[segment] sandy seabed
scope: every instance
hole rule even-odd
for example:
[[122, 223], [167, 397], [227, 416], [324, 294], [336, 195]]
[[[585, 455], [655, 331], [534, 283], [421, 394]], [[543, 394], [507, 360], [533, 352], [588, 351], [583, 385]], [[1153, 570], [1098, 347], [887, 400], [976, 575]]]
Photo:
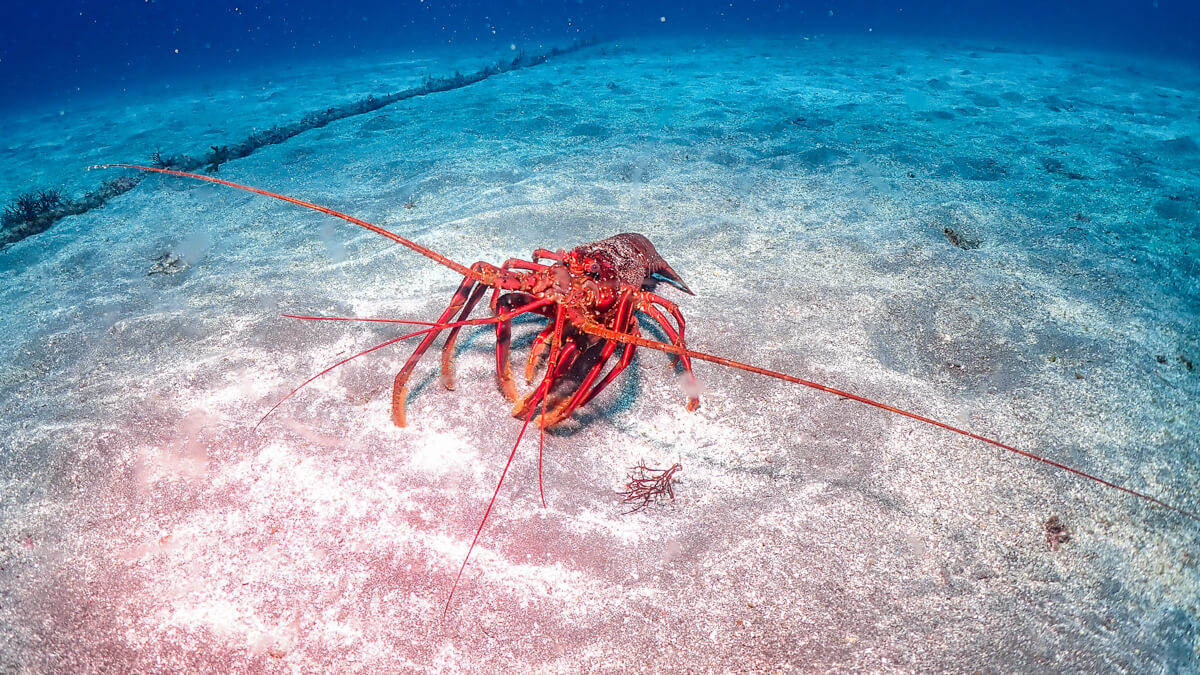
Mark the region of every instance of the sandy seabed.
[[[439, 387], [435, 352], [418, 367], [404, 430], [390, 424], [390, 384], [410, 346], [362, 357], [311, 384], [256, 427], [259, 418], [295, 385], [342, 358], [397, 334], [386, 325], [285, 320], [280, 313], [433, 319], [459, 283], [455, 274], [375, 235], [283, 203], [181, 178], [151, 177], [123, 197], [0, 252], [4, 322], [0, 337], [0, 667], [17, 672], [680, 671], [1084, 671], [1195, 672], [1200, 646], [1200, 524], [1013, 454], [838, 397], [702, 362], [702, 408], [690, 414], [669, 357], [646, 350], [605, 394], [545, 440], [546, 509], [537, 496], [537, 434], [526, 438], [445, 618], [442, 605], [520, 426], [495, 384], [491, 330], [463, 336], [455, 392]], [[947, 421], [1200, 512], [1200, 274], [1195, 261], [1200, 242], [1200, 71], [1106, 54], [831, 38], [618, 42], [336, 123], [222, 166], [218, 176], [314, 201], [377, 223], [462, 262], [497, 262], [633, 231], [647, 235], [697, 295], [657, 287], [684, 309], [692, 348], [808, 378]], [[438, 55], [275, 72], [14, 118], [0, 168], [0, 195], [49, 184], [80, 190], [106, 177], [82, 168], [103, 161], [142, 161], [155, 149], [197, 153], [307, 112], [485, 61]], [[683, 466], [673, 500], [630, 515], [617, 494], [638, 462]], [[1044, 524], [1057, 515], [1071, 539], [1049, 547]], [[516, 325], [518, 360], [540, 326]]]

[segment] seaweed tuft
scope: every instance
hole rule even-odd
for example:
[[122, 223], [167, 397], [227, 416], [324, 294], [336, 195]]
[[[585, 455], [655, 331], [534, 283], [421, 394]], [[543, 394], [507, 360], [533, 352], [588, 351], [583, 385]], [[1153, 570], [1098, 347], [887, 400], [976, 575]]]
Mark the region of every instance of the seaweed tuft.
[[35, 226], [41, 221], [53, 218], [64, 205], [63, 193], [59, 190], [51, 189], [27, 192], [17, 196], [4, 210], [2, 218], [2, 229], [6, 230], [23, 227]]
[[229, 146], [221, 146], [215, 145], [210, 147], [210, 151], [204, 160], [206, 173], [213, 174], [218, 172], [221, 164], [233, 158]]
[[163, 155], [159, 149], [150, 154], [150, 165], [156, 168], [171, 169], [180, 170], [190, 163], [190, 158], [185, 155]]
[[54, 189], [27, 192], [19, 195], [8, 204], [0, 215], [0, 248], [45, 230], [71, 210], [71, 202], [64, 197], [62, 191]]

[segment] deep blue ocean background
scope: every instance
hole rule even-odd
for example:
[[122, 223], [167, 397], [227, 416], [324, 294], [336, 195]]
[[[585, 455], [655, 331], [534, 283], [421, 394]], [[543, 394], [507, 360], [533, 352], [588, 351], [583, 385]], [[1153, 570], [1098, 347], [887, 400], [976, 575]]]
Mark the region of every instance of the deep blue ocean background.
[[1144, 0], [1105, 2], [1012, 0], [1007, 2], [892, 2], [835, 0], [815, 3], [746, 0], [685, 2], [644, 1], [596, 2], [587, 1], [449, 2], [438, 0], [405, 0], [401, 2], [184, 2], [176, 0], [92, 0], [69, 2], [0, 4], [0, 21], [6, 37], [0, 44], [0, 79], [5, 107], [60, 105], [81, 96], [104, 94], [185, 78], [218, 76], [228, 70], [395, 51], [465, 46], [475, 49], [516, 44], [523, 48], [592, 36], [603, 38], [681, 34], [713, 36], [748, 34], [847, 34], [908, 35], [956, 40], [986, 39], [1120, 51], [1194, 61], [1199, 59], [1200, 4], [1192, 0]]

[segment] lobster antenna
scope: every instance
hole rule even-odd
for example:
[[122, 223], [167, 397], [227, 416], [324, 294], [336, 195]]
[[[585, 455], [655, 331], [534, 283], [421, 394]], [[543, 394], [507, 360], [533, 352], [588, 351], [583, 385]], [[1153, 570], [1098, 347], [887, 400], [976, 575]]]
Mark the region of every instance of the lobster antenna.
[[[259, 419], [254, 428], [256, 429], [277, 409], [284, 403], [303, 388], [315, 380], [350, 361], [400, 341], [441, 329], [436, 326], [389, 339], [337, 362], [312, 376], [293, 389], [276, 403]], [[298, 318], [308, 318], [306, 317], [294, 317]]]
[[556, 309], [554, 337], [552, 339], [550, 355], [547, 364], [546, 378], [547, 382], [541, 409], [538, 467], [539, 492], [543, 508], [546, 508], [543, 480], [543, 462], [546, 410], [550, 392], [553, 386], [558, 366], [558, 360], [562, 352], [561, 346], [565, 313], [561, 303]]
[[443, 611], [443, 620], [447, 615], [453, 596], [465, 567], [485, 525], [510, 467], [513, 461], [519, 445], [536, 409], [536, 398], [543, 396], [548, 388], [548, 382], [544, 381], [535, 394], [535, 403], [530, 408], [523, 425], [499, 479], [496, 487], [462, 563], [453, 583]]
[[1109, 481], [1067, 465], [931, 418], [920, 415], [861, 396], [812, 381], [705, 353], [608, 329], [593, 321], [581, 328], [584, 332], [603, 338], [715, 363], [729, 367], [779, 379], [853, 400], [959, 434], [1048, 465], [1131, 495], [1199, 522], [1200, 514], [1175, 506], [1150, 495]]
[[124, 168], [190, 178], [218, 184], [284, 201], [338, 218], [381, 235], [435, 261], [440, 264], [477, 281], [485, 281], [482, 275], [469, 268], [417, 243], [371, 223], [327, 207], [277, 193], [205, 175], [163, 168], [121, 163], [91, 165], [88, 170], [95, 169]]
[[255, 430], [269, 416], [286, 401], [303, 388], [315, 380], [342, 365], [357, 358], [403, 340], [441, 330], [465, 326], [492, 324], [507, 320], [552, 302], [548, 299], [539, 299], [503, 314], [492, 317], [442, 323], [424, 321], [380, 318], [336, 317], [283, 314], [282, 317], [316, 321], [341, 321], [378, 322], [425, 326], [429, 328], [405, 334], [385, 341], [339, 361], [314, 375], [292, 390], [267, 411], [255, 425]]

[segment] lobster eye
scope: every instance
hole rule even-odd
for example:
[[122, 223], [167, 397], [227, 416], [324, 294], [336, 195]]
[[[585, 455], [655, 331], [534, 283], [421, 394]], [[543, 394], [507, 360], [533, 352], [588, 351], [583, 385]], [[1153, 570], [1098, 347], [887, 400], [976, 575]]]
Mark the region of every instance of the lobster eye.
[[600, 270], [600, 265], [596, 262], [592, 261], [587, 268], [588, 273], [595, 275], [599, 274]]

